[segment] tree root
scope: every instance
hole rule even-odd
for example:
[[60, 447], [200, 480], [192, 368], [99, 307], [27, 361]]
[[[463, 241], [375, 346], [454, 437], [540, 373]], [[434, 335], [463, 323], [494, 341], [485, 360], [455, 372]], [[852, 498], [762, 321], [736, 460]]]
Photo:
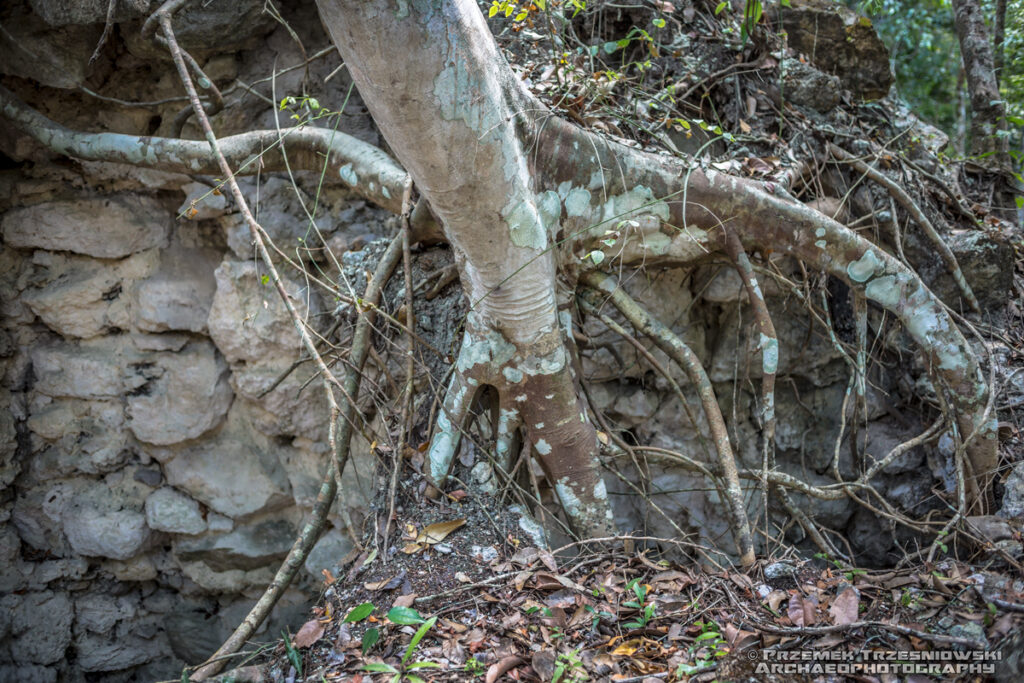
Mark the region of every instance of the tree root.
[[496, 430], [497, 460], [503, 467], [509, 460], [516, 430], [520, 428], [553, 485], [574, 531], [582, 537], [610, 534], [613, 524], [605, 486], [596, 462], [597, 444], [596, 430], [587, 419], [574, 384], [562, 329], [552, 330], [530, 345], [515, 345], [492, 327], [481, 313], [469, 311], [462, 344], [428, 452], [430, 476], [435, 486], [442, 486], [457, 452], [464, 422], [478, 390], [485, 386], [494, 387], [498, 396]]
[[[980, 305], [966, 280], [955, 256], [917, 204], [903, 188], [866, 162], [855, 157], [834, 144], [829, 143], [828, 150], [837, 159], [851, 165], [857, 170], [884, 187], [910, 214], [922, 229], [929, 240], [938, 251], [964, 297], [974, 312], [981, 313]], [[895, 214], [892, 219], [897, 220]]]
[[750, 524], [746, 512], [735, 461], [726, 426], [711, 383], [702, 365], [694, 352], [676, 335], [642, 308], [609, 276], [598, 271], [590, 271], [581, 275], [580, 282], [606, 295], [620, 312], [637, 330], [651, 338], [657, 346], [676, 362], [687, 375], [700, 396], [725, 483], [727, 507], [741, 564], [745, 567], [751, 566], [755, 560]]

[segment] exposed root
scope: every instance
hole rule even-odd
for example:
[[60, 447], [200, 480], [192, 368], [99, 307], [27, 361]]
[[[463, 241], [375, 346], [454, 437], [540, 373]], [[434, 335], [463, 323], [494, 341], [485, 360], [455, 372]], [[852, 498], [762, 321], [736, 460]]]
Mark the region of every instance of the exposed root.
[[[917, 204], [903, 188], [863, 160], [857, 158], [830, 142], [828, 147], [831, 154], [837, 159], [850, 164], [856, 169], [884, 187], [910, 214], [922, 229], [929, 240], [938, 251], [963, 295], [973, 311], [980, 313], [980, 306], [972, 290], [966, 280], [955, 256]], [[897, 220], [894, 213], [893, 219]]]
[[442, 486], [449, 471], [460, 440], [463, 424], [478, 390], [484, 386], [494, 387], [498, 396], [498, 411], [495, 429], [497, 440], [497, 462], [503, 468], [509, 463], [517, 429], [521, 428], [525, 439], [538, 457], [559, 498], [575, 532], [583, 537], [612, 533], [613, 525], [605, 487], [596, 461], [597, 445], [596, 431], [586, 416], [573, 380], [561, 329], [552, 330], [530, 345], [515, 345], [490, 326], [482, 314], [472, 311], [468, 314], [462, 345], [428, 453], [430, 476], [435, 486]]
[[705, 370], [694, 352], [676, 335], [639, 306], [609, 275], [596, 271], [590, 271], [581, 275], [580, 281], [607, 296], [616, 307], [637, 330], [650, 337], [655, 344], [678, 364], [688, 377], [700, 396], [725, 483], [727, 506], [740, 561], [743, 566], [752, 566], [755, 558], [749, 520], [747, 516], [735, 460], [724, 420], [713, 388]]

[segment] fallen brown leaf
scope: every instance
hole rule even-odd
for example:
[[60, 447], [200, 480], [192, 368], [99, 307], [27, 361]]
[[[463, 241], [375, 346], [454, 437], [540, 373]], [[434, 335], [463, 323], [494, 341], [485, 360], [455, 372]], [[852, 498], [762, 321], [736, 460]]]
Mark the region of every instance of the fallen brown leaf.
[[396, 598], [393, 604], [393, 607], [412, 607], [418, 594], [412, 593], [409, 594], [400, 596]]
[[829, 612], [833, 619], [833, 623], [837, 625], [845, 625], [853, 623], [857, 621], [859, 612], [859, 592], [852, 586], [846, 586], [835, 598], [829, 608]]
[[416, 539], [416, 543], [433, 545], [442, 541], [451, 533], [461, 527], [467, 522], [465, 518], [432, 524], [424, 528], [419, 534]]
[[297, 648], [305, 648], [310, 646], [319, 640], [324, 635], [325, 625], [316, 619], [305, 622], [292, 639], [293, 646]]
[[494, 683], [504, 674], [525, 662], [520, 656], [511, 655], [503, 658], [489, 667], [484, 679], [485, 683]]

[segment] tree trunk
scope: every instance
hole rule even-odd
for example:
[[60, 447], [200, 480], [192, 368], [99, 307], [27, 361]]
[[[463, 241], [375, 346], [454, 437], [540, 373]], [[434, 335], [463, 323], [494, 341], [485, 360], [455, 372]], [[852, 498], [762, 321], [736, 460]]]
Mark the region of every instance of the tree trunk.
[[[360, 0], [324, 0], [319, 3], [321, 16], [380, 130], [436, 214], [456, 255], [462, 283], [471, 304], [455, 374], [446, 398], [444, 419], [440, 420], [429, 451], [430, 472], [436, 484], [443, 483], [459, 440], [461, 424], [478, 389], [486, 384], [497, 389], [500, 407], [499, 432], [512, 433], [520, 425], [557, 491], [576, 531], [584, 535], [606, 535], [612, 531], [611, 514], [598, 466], [596, 432], [579, 399], [565, 342], [571, 338], [568, 315], [559, 316], [556, 298], [556, 263], [551, 244], [559, 225], [561, 205], [557, 194], [536, 194], [530, 160], [531, 141], [537, 131], [532, 102], [501, 57], [477, 4], [471, 0], [424, 3], [379, 3]], [[406, 57], [396, 64], [394, 51], [387, 46], [398, 46]]]
[[1006, 0], [997, 0], [995, 10], [993, 34], [993, 56], [994, 70], [997, 88], [1002, 81], [1005, 58], [1004, 52], [1005, 34], [1005, 22], [1007, 7]]
[[1008, 143], [1005, 135], [998, 135], [999, 131], [1005, 130], [1005, 106], [1000, 95], [993, 57], [993, 49], [978, 0], [953, 0], [954, 22], [961, 50], [970, 97], [972, 115], [971, 124], [971, 153], [977, 155], [995, 153], [998, 163], [1003, 164], [1008, 161]]

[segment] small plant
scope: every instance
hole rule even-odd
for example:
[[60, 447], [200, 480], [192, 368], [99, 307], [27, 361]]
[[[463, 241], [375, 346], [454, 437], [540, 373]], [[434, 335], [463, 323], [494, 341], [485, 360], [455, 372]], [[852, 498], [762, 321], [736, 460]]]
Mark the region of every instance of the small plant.
[[710, 621], [696, 621], [694, 625], [699, 627], [701, 631], [689, 649], [690, 656], [697, 656], [693, 663], [681, 663], [676, 671], [676, 677], [688, 676], [701, 671], [713, 663], [715, 659], [727, 655], [729, 651], [727, 642], [723, 637], [716, 622]]
[[634, 620], [623, 624], [624, 627], [632, 629], [644, 628], [653, 618], [655, 614], [656, 606], [654, 602], [645, 605], [648, 591], [648, 587], [639, 583], [638, 579], [634, 578], [627, 583], [626, 588], [634, 593], [636, 600], [624, 602], [624, 606], [640, 610], [640, 612]]
[[553, 672], [551, 683], [577, 683], [588, 680], [588, 676], [584, 668], [580, 655], [580, 647], [570, 652], [560, 653], [557, 658]]
[[437, 622], [437, 616], [425, 620], [415, 609], [404, 607], [394, 607], [387, 614], [388, 620], [395, 624], [404, 625], [421, 624], [413, 636], [401, 660], [400, 667], [381, 662], [363, 665], [362, 670], [370, 672], [393, 674], [390, 683], [398, 683], [403, 680], [413, 683], [425, 683], [423, 678], [411, 672], [418, 670], [430, 668], [440, 668], [440, 663], [425, 661], [409, 661], [416, 647], [422, 639]]
[[486, 673], [487, 666], [475, 657], [471, 657], [464, 663], [464, 671], [474, 678], [482, 676]]
[[282, 635], [287, 658], [292, 667], [294, 668], [298, 677], [302, 677], [302, 659], [300, 654], [296, 648], [292, 645], [291, 638], [286, 631], [282, 631]]

